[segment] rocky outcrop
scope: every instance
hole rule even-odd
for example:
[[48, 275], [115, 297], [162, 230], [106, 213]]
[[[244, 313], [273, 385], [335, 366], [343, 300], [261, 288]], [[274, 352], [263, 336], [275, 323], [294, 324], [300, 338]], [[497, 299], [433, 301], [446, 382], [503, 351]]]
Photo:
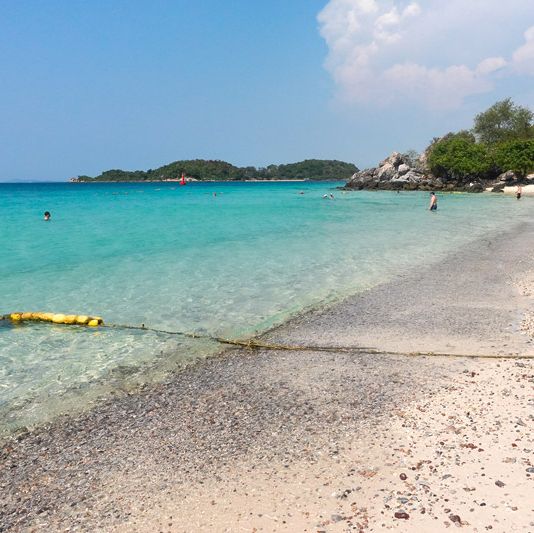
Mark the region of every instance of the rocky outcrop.
[[344, 188], [354, 190], [371, 189], [392, 190], [408, 190], [481, 192], [485, 190], [502, 191], [507, 186], [525, 183], [524, 179], [520, 180], [518, 176], [510, 171], [504, 173], [492, 180], [485, 180], [477, 177], [457, 179], [451, 178], [444, 179], [434, 176], [428, 169], [426, 162], [427, 153], [422, 154], [416, 162], [407, 156], [394, 151], [393, 153], [376, 167], [357, 172], [353, 175]]
[[368, 169], [355, 173], [347, 183], [345, 188], [359, 190], [363, 189], [408, 190], [420, 190], [443, 189], [443, 183], [440, 179], [435, 177], [424, 171], [424, 166], [420, 159], [415, 163], [410, 161], [408, 157], [397, 152], [393, 152], [390, 156], [380, 163], [378, 167]]
[[512, 171], [508, 171], [499, 175], [496, 180], [492, 183], [490, 185], [486, 190], [491, 190], [491, 192], [504, 192], [505, 188], [510, 187], [515, 187], [518, 185], [530, 185], [534, 184], [534, 174], [530, 174], [525, 177], [521, 177]]

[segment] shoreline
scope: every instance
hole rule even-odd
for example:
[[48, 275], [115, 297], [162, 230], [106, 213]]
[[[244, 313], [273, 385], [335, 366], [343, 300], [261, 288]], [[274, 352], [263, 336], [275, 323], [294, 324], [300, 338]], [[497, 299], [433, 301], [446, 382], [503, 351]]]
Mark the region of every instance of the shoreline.
[[[169, 380], [103, 403], [82, 415], [67, 417], [13, 440], [3, 447], [0, 486], [7, 495], [0, 524], [9, 532], [35, 527], [53, 531], [75, 526], [86, 530], [151, 531], [155, 523], [169, 531], [188, 531], [191, 523], [197, 531], [222, 531], [235, 525], [267, 531], [345, 531], [349, 521], [363, 524], [360, 530], [380, 531], [382, 504], [373, 496], [382, 472], [397, 468], [404, 452], [385, 453], [408, 419], [413, 426], [422, 415], [420, 443], [428, 445], [431, 420], [420, 412], [428, 412], [430, 398], [441, 398], [454, 417], [475, 376], [486, 370], [491, 379], [479, 383], [478, 395], [469, 393], [481, 411], [478, 433], [490, 419], [482, 410], [489, 386], [500, 376], [502, 389], [516, 392], [502, 397], [516, 409], [522, 404], [512, 401], [528, 393], [526, 378], [532, 370], [531, 359], [504, 362], [369, 354], [231, 350], [172, 376]], [[372, 345], [384, 350], [391, 346], [408, 353], [415, 340], [425, 342], [425, 350], [487, 350], [492, 344], [504, 353], [530, 355], [533, 346], [520, 331], [521, 318], [533, 304], [530, 296], [518, 292], [512, 281], [523, 279], [534, 266], [532, 222], [500, 236], [471, 245], [425, 271], [407, 275], [326, 308], [306, 313], [267, 333], [262, 339], [287, 343]], [[511, 431], [525, 431], [532, 420], [520, 413], [522, 423]], [[507, 479], [507, 493], [522, 488]], [[512, 464], [529, 468], [522, 456]], [[433, 510], [418, 518], [431, 517], [437, 532]], [[403, 522], [387, 516], [398, 530]], [[413, 442], [409, 447], [415, 455], [419, 443]], [[430, 301], [425, 296], [439, 283]], [[337, 509], [348, 503], [348, 512]], [[473, 426], [464, 421], [467, 432]], [[473, 450], [459, 447], [464, 454]], [[491, 459], [490, 446], [485, 455]]]
[[[317, 183], [341, 182], [342, 180], [330, 179], [326, 180], [296, 179], [274, 179], [270, 180], [264, 179], [249, 179], [245, 180], [194, 180], [186, 181], [187, 184], [196, 183], [274, 183], [308, 182]], [[74, 183], [78, 184], [83, 183], [180, 183], [180, 179], [175, 179], [173, 180], [115, 180], [78, 181], [70, 181], [70, 180], [58, 183]]]

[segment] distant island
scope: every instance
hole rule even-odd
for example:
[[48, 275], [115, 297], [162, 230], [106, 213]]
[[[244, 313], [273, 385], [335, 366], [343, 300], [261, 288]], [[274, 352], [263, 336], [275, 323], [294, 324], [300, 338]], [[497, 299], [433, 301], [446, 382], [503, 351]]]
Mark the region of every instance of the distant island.
[[346, 181], [359, 170], [354, 164], [335, 160], [322, 160], [312, 159], [290, 164], [272, 165], [262, 168], [257, 168], [253, 166], [238, 167], [224, 161], [195, 159], [197, 160], [180, 160], [160, 167], [156, 169], [128, 171], [118, 169], [108, 170], [95, 177], [82, 175], [75, 178], [71, 178], [70, 182], [145, 182], [178, 181], [183, 173], [187, 181], [257, 181], [300, 180], [323, 181], [327, 180]]
[[528, 108], [516, 105], [509, 98], [497, 103], [475, 117], [472, 129], [449, 133], [433, 139], [428, 147], [420, 154], [412, 150], [407, 153], [394, 152], [376, 167], [356, 172], [347, 183], [345, 188], [351, 190], [371, 189], [392, 190], [428, 190], [479, 192], [485, 191], [502, 192], [516, 192], [520, 185], [525, 193], [534, 193], [534, 113]]

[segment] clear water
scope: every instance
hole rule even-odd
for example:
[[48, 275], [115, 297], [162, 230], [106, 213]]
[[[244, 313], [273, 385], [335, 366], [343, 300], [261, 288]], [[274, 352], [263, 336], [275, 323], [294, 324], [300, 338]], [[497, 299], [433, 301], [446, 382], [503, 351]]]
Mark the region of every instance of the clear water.
[[[437, 214], [426, 211], [427, 193], [357, 192], [343, 194], [334, 190], [336, 183], [195, 183], [182, 188], [174, 184], [133, 184], [0, 184], [0, 314], [16, 311], [42, 311], [100, 315], [109, 323], [144, 324], [158, 328], [237, 337], [261, 331], [307, 307], [367, 288], [398, 274], [438, 259], [464, 243], [511, 225], [529, 212], [532, 203], [494, 195], [441, 195]], [[210, 342], [138, 332], [55, 326], [42, 324], [14, 326], [5, 322], [0, 328], [0, 431], [37, 423], [59, 412], [81, 407], [97, 396], [147, 379], [157, 379], [181, 363], [213, 353], [218, 347]], [[53, 220], [44, 223], [41, 213], [51, 210]], [[333, 192], [335, 200], [323, 199], [323, 194]]]

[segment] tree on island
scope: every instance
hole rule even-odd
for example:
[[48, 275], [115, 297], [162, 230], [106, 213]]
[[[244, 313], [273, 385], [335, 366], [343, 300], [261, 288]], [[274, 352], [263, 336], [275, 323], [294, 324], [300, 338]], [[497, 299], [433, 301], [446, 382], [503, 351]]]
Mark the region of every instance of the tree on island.
[[503, 172], [512, 171], [521, 179], [534, 170], [534, 113], [528, 108], [515, 105], [509, 98], [496, 103], [487, 110], [477, 115], [474, 120], [474, 125], [471, 131], [464, 130], [456, 133], [450, 133], [433, 141], [426, 151], [429, 170], [436, 176], [445, 180], [485, 180], [495, 178]]
[[534, 129], [533, 125], [534, 113], [528, 108], [516, 105], [508, 98], [497, 102], [484, 112], [477, 115], [474, 120], [473, 132], [479, 142], [487, 145], [491, 145], [511, 140], [534, 138]]
[[519, 178], [525, 178], [528, 173], [534, 170], [534, 140], [512, 140], [499, 144], [494, 151], [494, 159], [497, 165], [502, 169], [510, 170], [516, 174]]
[[485, 146], [476, 143], [475, 138], [470, 132], [462, 131], [455, 134], [449, 133], [443, 138], [437, 141], [431, 150], [428, 160], [428, 165], [433, 174], [441, 178], [456, 180], [474, 176], [480, 176], [487, 177], [493, 167], [491, 159]]

